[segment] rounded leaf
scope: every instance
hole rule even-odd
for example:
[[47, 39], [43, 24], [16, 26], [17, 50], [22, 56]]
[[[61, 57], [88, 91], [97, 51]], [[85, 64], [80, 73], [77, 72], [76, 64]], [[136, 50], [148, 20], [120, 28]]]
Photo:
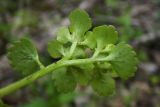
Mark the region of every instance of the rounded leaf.
[[71, 36], [68, 28], [66, 27], [62, 27], [58, 29], [57, 34], [57, 40], [62, 43], [66, 43], [71, 40]]
[[79, 39], [80, 39], [84, 36], [85, 32], [86, 32], [91, 28], [92, 24], [91, 20], [89, 16], [84, 10], [76, 9], [75, 10], [71, 12], [69, 16], [70, 22], [70, 31], [73, 35], [74, 37], [72, 38]]
[[49, 42], [48, 45], [48, 51], [50, 55], [54, 58], [58, 58], [62, 57], [63, 54], [64, 56], [64, 49], [62, 43], [61, 43], [56, 40], [53, 40]]
[[133, 76], [136, 70], [136, 66], [138, 61], [137, 62], [136, 54], [128, 44], [120, 43], [116, 46], [110, 51], [108, 57], [107, 55], [108, 62], [109, 60], [113, 68], [122, 79], [127, 79], [132, 76]]
[[108, 96], [113, 94], [115, 90], [115, 82], [113, 78], [109, 75], [95, 75], [91, 83], [91, 85], [94, 91], [98, 94], [102, 96]]
[[66, 93], [74, 91], [74, 90], [76, 86], [76, 81], [74, 77], [71, 72], [67, 71], [67, 68], [65, 67], [61, 67], [63, 68], [60, 68], [54, 71], [53, 74], [52, 74], [55, 85], [58, 91], [61, 92]]
[[10, 48], [8, 50], [8, 58], [10, 62], [10, 63], [16, 71], [22, 72], [25, 75], [27, 75], [33, 72], [34, 72], [39, 69], [39, 67], [37, 63], [38, 58], [38, 54], [36, 49], [32, 43], [28, 38], [22, 38], [20, 41], [14, 42]]
[[118, 39], [118, 34], [114, 27], [115, 26], [109, 25], [110, 26], [104, 25], [96, 27], [93, 29], [93, 34], [95, 39], [97, 43], [97, 48], [100, 49], [104, 48], [105, 47], [109, 44], [115, 44]]

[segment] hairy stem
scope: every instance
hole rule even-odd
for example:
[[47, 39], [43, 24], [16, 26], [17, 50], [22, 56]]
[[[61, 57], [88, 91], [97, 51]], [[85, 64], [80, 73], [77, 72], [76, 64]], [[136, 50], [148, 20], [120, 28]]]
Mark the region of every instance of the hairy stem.
[[101, 59], [87, 58], [88, 59], [83, 59], [67, 60], [61, 60], [57, 62], [47, 66], [47, 67], [44, 68], [26, 77], [25, 77], [22, 79], [3, 88], [0, 89], [0, 98], [1, 98], [15, 91], [16, 91], [21, 88], [25, 86], [30, 84], [39, 78], [49, 73], [50, 73], [56, 69], [64, 66], [69, 66], [74, 65], [83, 64], [99, 61], [108, 61], [108, 59], [106, 58]]

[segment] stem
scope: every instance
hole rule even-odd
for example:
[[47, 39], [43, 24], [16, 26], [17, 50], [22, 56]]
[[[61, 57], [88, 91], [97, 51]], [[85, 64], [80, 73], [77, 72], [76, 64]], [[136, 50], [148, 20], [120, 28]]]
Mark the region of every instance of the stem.
[[39, 78], [49, 73], [50, 73], [56, 69], [64, 66], [68, 66], [82, 64], [90, 63], [98, 61], [105, 61], [109, 60], [106, 58], [100, 59], [86, 58], [88, 59], [83, 59], [67, 60], [61, 60], [57, 62], [50, 65], [49, 65], [43, 69], [40, 70], [26, 77], [25, 77], [22, 79], [3, 88], [0, 89], [0, 98], [1, 98], [15, 91], [16, 91], [21, 88], [25, 86], [30, 84]]
[[77, 45], [77, 41], [73, 42], [72, 46], [71, 44], [70, 53], [70, 57], [71, 57], [75, 50]]
[[71, 59], [71, 58], [75, 50], [77, 45], [77, 41], [73, 42], [69, 51], [68, 53], [67, 51], [67, 56], [66, 54], [64, 58], [63, 56], [63, 60], [65, 60]]
[[46, 67], [40, 62], [39, 57], [36, 61], [40, 67], [40, 69], [42, 69]]
[[97, 57], [100, 51], [97, 49], [96, 49], [92, 57], [93, 58]]

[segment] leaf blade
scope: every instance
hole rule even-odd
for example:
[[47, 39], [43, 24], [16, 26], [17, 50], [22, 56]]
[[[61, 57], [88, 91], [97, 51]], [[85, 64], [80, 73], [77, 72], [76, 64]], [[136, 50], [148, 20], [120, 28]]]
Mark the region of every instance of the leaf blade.
[[58, 42], [60, 41], [55, 40], [51, 40], [48, 44], [48, 51], [50, 55], [54, 58], [59, 58], [63, 56], [64, 54], [64, 49], [62, 43]]
[[122, 79], [127, 79], [132, 76], [133, 76], [136, 70], [136, 66], [138, 62], [136, 56], [135, 52], [132, 49], [128, 44], [120, 43], [112, 49], [109, 56], [107, 56], [107, 57], [115, 70]]
[[91, 83], [92, 89], [98, 94], [102, 96], [108, 96], [113, 94], [115, 90], [115, 82], [113, 78], [110, 77], [112, 76], [105, 74], [107, 75], [95, 75]]
[[53, 72], [53, 77], [54, 83], [56, 87], [59, 92], [66, 93], [74, 91], [75, 87], [76, 87], [76, 83], [75, 79], [72, 74], [71, 72], [68, 72], [66, 67], [61, 67], [63, 68], [60, 68]]
[[70, 31], [73, 35], [74, 36], [73, 39], [75, 38], [76, 40], [82, 38], [83, 35], [84, 37], [85, 32], [89, 30], [91, 28], [92, 24], [91, 20], [88, 14], [84, 10], [76, 9], [75, 10], [71, 12], [69, 16], [70, 22]]
[[77, 68], [73, 69], [70, 68], [73, 74], [73, 75], [79, 84], [85, 86], [88, 84], [89, 84], [90, 80], [91, 80], [93, 75], [93, 71], [94, 65], [92, 63], [86, 64], [85, 65], [83, 64], [78, 66], [74, 66]]
[[71, 40], [71, 36], [68, 28], [66, 27], [62, 27], [58, 29], [57, 34], [57, 40], [60, 42], [65, 44], [66, 43]]
[[118, 35], [117, 30], [116, 32], [114, 26], [110, 25], [109, 26], [105, 25], [103, 25], [101, 26], [95, 27], [93, 30], [93, 34], [95, 39], [97, 43], [97, 48], [101, 50], [103, 48], [109, 44], [115, 44], [118, 39]]
[[15, 70], [20, 72], [21, 70], [23, 74], [26, 75], [30, 74], [30, 73], [39, 69], [37, 62], [38, 59], [39, 61], [38, 56], [38, 54], [36, 49], [32, 43], [28, 38], [22, 38], [21, 40], [16, 42], [11, 45], [13, 46], [8, 49], [8, 58], [10, 62], [11, 66], [12, 65], [14, 69]]

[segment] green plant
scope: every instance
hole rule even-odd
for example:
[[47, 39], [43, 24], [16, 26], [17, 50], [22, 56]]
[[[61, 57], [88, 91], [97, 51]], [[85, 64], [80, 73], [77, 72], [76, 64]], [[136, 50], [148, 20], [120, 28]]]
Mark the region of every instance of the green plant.
[[48, 44], [48, 51], [53, 58], [60, 58], [60, 60], [47, 66], [45, 66], [40, 62], [37, 51], [32, 42], [27, 38], [23, 38], [19, 41], [12, 44], [8, 51], [8, 56], [10, 63], [16, 71], [20, 72], [25, 76], [23, 79], [9, 85], [5, 87], [0, 89], [0, 98], [1, 98], [25, 86], [30, 84], [39, 78], [44, 76], [47, 74], [52, 73], [54, 83], [58, 91], [66, 93], [74, 90], [77, 83], [84, 85], [89, 85], [100, 95], [106, 96], [110, 95], [114, 92], [115, 88], [115, 83], [114, 78], [119, 77], [125, 80], [134, 75], [136, 69], [137, 59], [135, 56], [136, 54], [128, 44], [122, 43], [118, 43], [118, 34], [114, 27], [110, 25], [109, 26], [105, 25], [100, 26], [96, 27], [91, 30], [92, 24], [91, 20], [86, 12], [80, 9], [76, 9], [69, 14], [70, 23], [70, 27], [61, 27], [57, 32], [57, 38], [52, 40]]

